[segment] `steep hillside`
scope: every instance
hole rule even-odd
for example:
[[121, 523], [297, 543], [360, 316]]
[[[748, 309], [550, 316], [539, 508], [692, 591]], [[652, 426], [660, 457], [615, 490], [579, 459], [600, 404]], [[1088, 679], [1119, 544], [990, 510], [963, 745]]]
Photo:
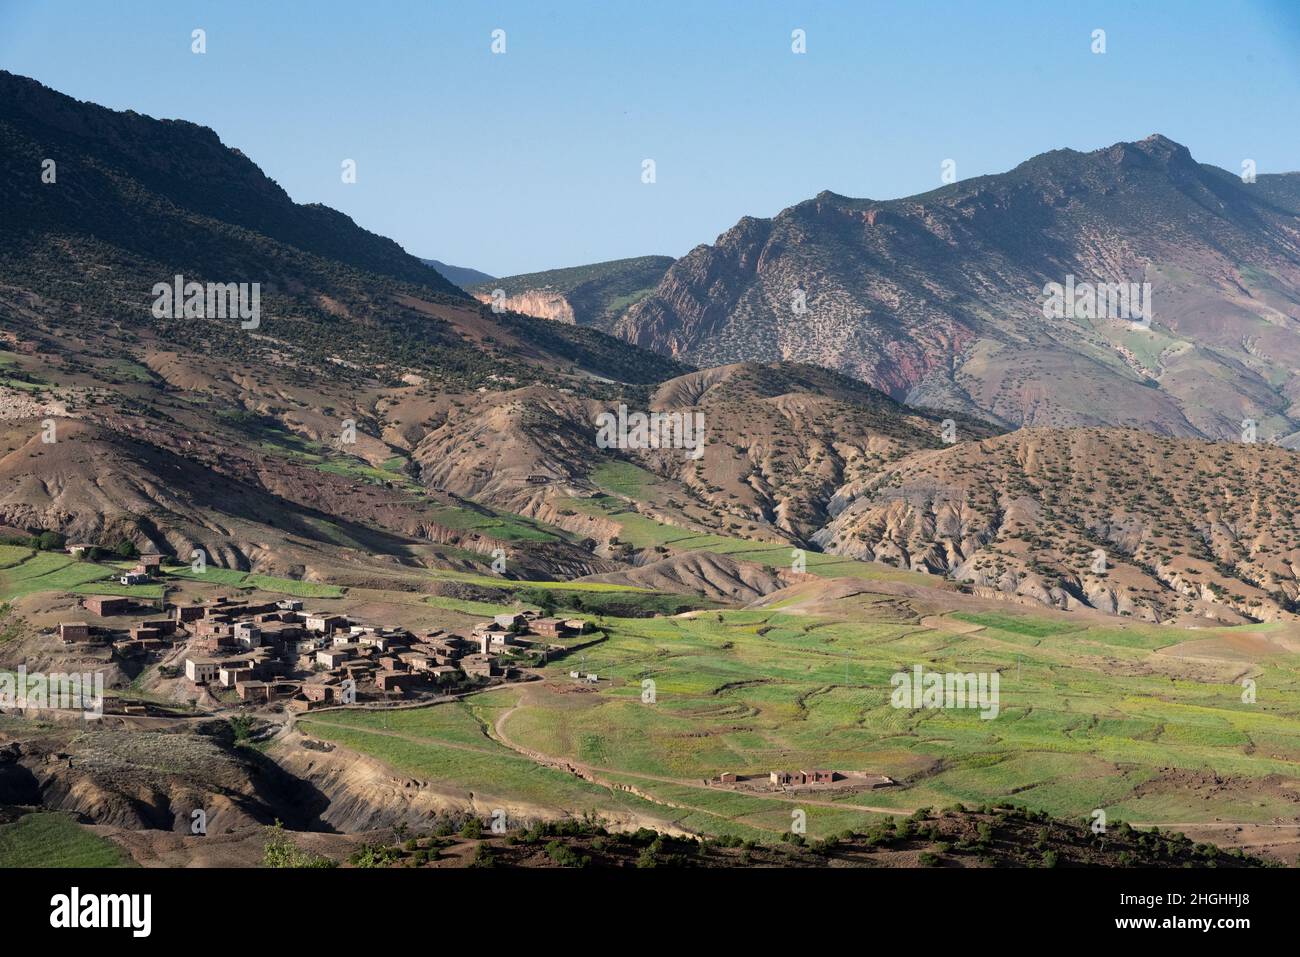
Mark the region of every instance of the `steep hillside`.
[[[478, 386], [505, 372], [515, 381], [549, 379], [560, 369], [618, 380], [655, 381], [685, 371], [679, 364], [650, 362], [616, 341], [589, 330], [535, 329], [538, 320], [521, 316], [495, 316], [392, 241], [366, 232], [336, 210], [296, 204], [243, 154], [222, 144], [213, 131], [182, 121], [163, 121], [79, 102], [28, 79], [0, 71], [0, 217], [7, 225], [0, 253], [0, 319], [19, 324], [25, 318], [63, 336], [79, 330], [113, 348], [113, 335], [145, 336], [257, 367], [297, 367], [299, 374], [372, 375], [396, 380], [409, 371], [438, 376], [441, 381]], [[178, 274], [187, 282], [259, 285], [260, 315], [248, 326], [235, 317], [196, 322], [194, 316], [155, 316], [156, 283], [172, 284]], [[46, 159], [54, 160], [53, 181], [44, 181]], [[56, 314], [58, 329], [41, 320]]]
[[[654, 450], [638, 454], [636, 458], [657, 474], [676, 479], [734, 531], [737, 521], [762, 521], [803, 542], [828, 519], [827, 508], [844, 484], [867, 481], [896, 459], [919, 449], [941, 447], [944, 427], [939, 417], [901, 406], [876, 390], [817, 366], [740, 364], [710, 369], [669, 380], [658, 388], [650, 404], [654, 410], [690, 409], [700, 416], [706, 436], [705, 452], [695, 461], [674, 450]], [[963, 438], [992, 434], [988, 425], [964, 418], [952, 428]]]
[[908, 457], [878, 480], [843, 487], [833, 507], [836, 518], [813, 538], [828, 550], [954, 577], [982, 594], [1015, 594], [1063, 608], [1086, 606], [1152, 621], [1214, 619], [1230, 622], [1294, 617], [1300, 592], [1300, 496], [1295, 453], [1262, 445], [1234, 445], [1155, 437], [1133, 430], [1081, 429], [1032, 429]]
[[[868, 386], [816, 367], [742, 364], [690, 373], [668, 380], [631, 409], [698, 416], [704, 438], [702, 455], [694, 459], [678, 448], [599, 448], [596, 443], [596, 417], [616, 409], [618, 403], [563, 394], [538, 387], [472, 397], [449, 408], [413, 449], [424, 483], [552, 521], [564, 521], [554, 510], [559, 499], [608, 490], [598, 473], [627, 463], [639, 466], [660, 482], [652, 491], [641, 480], [628, 498], [659, 506], [655, 518], [692, 527], [803, 542], [828, 520], [827, 508], [845, 483], [868, 480], [906, 453], [943, 444], [943, 423], [938, 417], [908, 409]], [[993, 434], [987, 425], [963, 418], [953, 429], [963, 439]], [[575, 519], [572, 530], [602, 537], [585, 523]]]
[[[458, 403], [481, 402], [534, 383], [557, 401], [636, 400], [649, 388], [690, 368], [592, 330], [510, 313], [495, 315], [396, 245], [324, 207], [297, 205], [248, 159], [201, 126], [112, 111], [61, 95], [23, 77], [0, 75], [0, 216], [7, 226], [0, 240], [0, 523], [9, 533], [55, 531], [112, 548], [124, 540], [184, 557], [201, 547], [215, 565], [300, 577], [373, 577], [386, 569], [409, 588], [419, 565], [485, 565], [502, 548], [517, 576], [581, 575], [617, 567], [572, 543], [564, 534], [418, 484], [410, 456]], [[230, 314], [158, 315], [155, 286], [179, 275], [187, 281], [259, 284], [261, 313], [248, 326]], [[56, 164], [43, 179], [45, 157]]]
[[[916, 197], [882, 202], [823, 193], [768, 220], [745, 218], [710, 246], [700, 246], [671, 266], [652, 295], [633, 305], [614, 327], [627, 340], [702, 365], [748, 360], [812, 362], [832, 367], [914, 403], [981, 414], [1010, 425], [1109, 425], [1138, 427], [1164, 434], [1226, 438], [1237, 435], [1245, 418], [1257, 419], [1261, 434], [1289, 437], [1297, 430], [1300, 356], [1300, 174], [1262, 175], [1253, 183], [1194, 160], [1185, 148], [1160, 135], [1087, 153], [1061, 150], [1035, 157], [1008, 173], [962, 181]], [[1150, 283], [1150, 328], [1122, 319], [1086, 318], [1086, 309], [1048, 320], [1043, 308], [1047, 283], [1066, 284], [1071, 275], [1077, 283]]]

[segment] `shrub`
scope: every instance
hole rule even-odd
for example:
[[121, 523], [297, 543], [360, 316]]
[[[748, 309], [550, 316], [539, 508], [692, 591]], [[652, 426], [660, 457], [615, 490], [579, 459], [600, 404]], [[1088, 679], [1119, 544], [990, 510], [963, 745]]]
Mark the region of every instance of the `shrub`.
[[328, 858], [301, 850], [284, 831], [281, 823], [277, 820], [271, 828], [264, 849], [263, 866], [270, 868], [333, 868], [337, 866], [336, 862]]

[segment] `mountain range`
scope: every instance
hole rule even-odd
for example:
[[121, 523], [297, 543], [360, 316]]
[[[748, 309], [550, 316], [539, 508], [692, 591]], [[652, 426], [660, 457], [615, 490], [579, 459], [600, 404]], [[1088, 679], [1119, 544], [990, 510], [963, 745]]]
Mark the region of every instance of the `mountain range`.
[[[648, 257], [471, 284], [470, 290], [326, 206], [296, 204], [249, 159], [204, 127], [81, 103], [22, 77], [0, 72], [0, 475], [0, 527], [13, 534], [50, 530], [110, 548], [123, 539], [181, 557], [203, 547], [217, 566], [323, 581], [426, 590], [430, 567], [487, 573], [499, 551], [512, 578], [679, 582], [713, 595], [774, 587], [770, 572], [799, 574], [795, 552], [871, 561], [988, 599], [1097, 610], [1162, 622], [1291, 618], [1300, 589], [1300, 543], [1290, 451], [1294, 433], [1300, 278], [1300, 176], [1261, 176], [1253, 183], [1197, 162], [1163, 136], [1090, 153], [1050, 152], [1008, 173], [954, 184], [921, 197], [880, 203], [823, 194], [767, 220], [749, 219], [681, 259]], [[1120, 321], [1044, 318], [1043, 287], [1071, 276], [1081, 282], [1151, 282], [1151, 327]], [[670, 448], [598, 448], [595, 416], [621, 404], [640, 410], [699, 414], [707, 427], [698, 460]], [[178, 275], [199, 283], [260, 283], [260, 323], [155, 316], [152, 289]], [[1243, 418], [1258, 420], [1259, 443], [1206, 441], [1238, 438]], [[781, 555], [760, 575], [743, 555]]]
[[[884, 202], [822, 193], [769, 219], [746, 217], [709, 245], [701, 245], [667, 267], [651, 291], [603, 310], [567, 311], [546, 297], [548, 281], [519, 277], [508, 289], [517, 308], [570, 322], [603, 313], [602, 326], [631, 342], [700, 366], [743, 361], [804, 361], [836, 369], [911, 404], [972, 414], [1006, 427], [1102, 425], [1139, 428], [1161, 434], [1227, 439], [1241, 435], [1243, 419], [1254, 420], [1257, 433], [1294, 445], [1300, 420], [1296, 405], [1300, 360], [1300, 173], [1243, 177], [1196, 161], [1186, 148], [1160, 134], [1086, 153], [1061, 149], [1032, 158], [1007, 173], [962, 180], [918, 196]], [[1048, 285], [1147, 284], [1152, 315], [1144, 323], [1078, 312], [1059, 318], [1044, 316]]]

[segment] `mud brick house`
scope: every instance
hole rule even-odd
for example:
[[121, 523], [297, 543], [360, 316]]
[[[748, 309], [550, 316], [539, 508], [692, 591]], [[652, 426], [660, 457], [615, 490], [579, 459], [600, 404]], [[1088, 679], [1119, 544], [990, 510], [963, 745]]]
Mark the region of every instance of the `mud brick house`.
[[289, 657], [297, 657], [305, 654], [312, 655], [322, 647], [322, 639], [301, 637], [297, 633], [292, 636], [277, 636], [277, 639], [283, 639], [283, 654]]
[[183, 624], [202, 619], [205, 613], [205, 607], [201, 604], [196, 604], [177, 606], [173, 609], [174, 618], [177, 623]]
[[215, 618], [204, 618], [194, 624], [194, 631], [197, 636], [230, 636], [233, 642], [234, 633], [232, 623]]
[[406, 632], [371, 631], [359, 634], [357, 639], [360, 644], [372, 647], [381, 652], [388, 652], [400, 647], [406, 647], [410, 637]]
[[299, 693], [308, 700], [314, 703], [324, 703], [338, 700], [340, 687], [331, 680], [327, 682], [308, 681], [303, 684]]
[[163, 555], [156, 553], [147, 553], [139, 556], [138, 563], [138, 568], [146, 573], [155, 572], [161, 569]]
[[238, 683], [236, 687], [237, 693], [241, 700], [247, 701], [264, 702], [270, 701], [273, 696], [273, 686], [269, 683], [257, 680], [246, 680]]
[[208, 653], [212, 653], [225, 648], [230, 648], [234, 646], [234, 638], [232, 633], [208, 635], [195, 638], [192, 643], [194, 648]]
[[343, 673], [352, 678], [359, 681], [368, 678], [371, 674], [377, 670], [376, 666], [373, 662], [365, 660], [350, 660], [343, 663], [341, 669]]
[[406, 652], [398, 655], [397, 658], [413, 672], [429, 671], [434, 667], [436, 663], [434, 659], [427, 655], [416, 652]]
[[129, 629], [130, 638], [134, 640], [158, 640], [162, 638], [162, 631], [158, 628], [142, 623], [142, 624], [134, 626]]
[[89, 625], [84, 622], [72, 622], [68, 623], [59, 623], [58, 630], [60, 639], [65, 643], [81, 642], [88, 641], [90, 636]]
[[316, 652], [316, 661], [327, 668], [334, 669], [342, 666], [351, 656], [351, 651], [345, 645], [326, 649], [321, 649]]
[[492, 677], [501, 675], [500, 665], [497, 660], [485, 655], [478, 654], [466, 656], [461, 662], [462, 669], [468, 675], [487, 677]]
[[97, 615], [104, 616], [112, 616], [125, 614], [129, 612], [133, 604], [131, 599], [118, 596], [89, 596], [82, 600], [83, 607]]
[[449, 659], [457, 659], [467, 652], [471, 646], [470, 642], [462, 636], [454, 635], [448, 635], [441, 637], [437, 637], [424, 643], [432, 647], [439, 656]]
[[310, 631], [328, 634], [338, 630], [345, 629], [350, 625], [346, 616], [331, 613], [319, 612], [310, 612], [305, 614], [304, 619], [305, 628]]
[[569, 634], [570, 630], [567, 621], [556, 618], [537, 618], [530, 623], [530, 630], [539, 636], [551, 638], [560, 638]]
[[375, 675], [375, 684], [379, 691], [386, 692], [396, 691], [403, 692], [420, 684], [422, 680], [419, 676], [408, 673], [390, 672], [381, 672]]

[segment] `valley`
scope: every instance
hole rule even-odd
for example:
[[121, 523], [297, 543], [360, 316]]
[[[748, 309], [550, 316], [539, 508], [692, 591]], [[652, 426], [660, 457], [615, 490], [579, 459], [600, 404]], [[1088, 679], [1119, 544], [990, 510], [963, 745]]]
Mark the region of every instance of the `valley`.
[[[1300, 541], [1290, 367], [1296, 253], [1294, 174], [1262, 178], [1249, 193], [1162, 136], [1086, 154], [1047, 153], [1008, 173], [885, 204], [824, 194], [768, 220], [750, 220], [680, 259], [650, 256], [499, 279], [450, 268], [468, 289], [337, 211], [295, 201], [248, 158], [202, 126], [109, 110], [0, 72], [0, 162], [18, 170], [56, 152], [64, 189], [7, 177], [0, 195], [0, 675], [93, 671], [104, 678], [104, 715], [4, 703], [0, 720], [0, 858], [29, 860], [31, 841], [48, 841], [65, 860], [148, 866], [468, 865], [485, 857], [523, 865], [570, 864], [588, 854], [616, 867], [679, 860], [811, 866], [823, 851], [852, 866], [954, 866], [1213, 862], [1295, 864], [1300, 851]], [[1153, 282], [1157, 306], [1150, 330], [1078, 324], [1043, 330], [1035, 290], [1054, 273], [1105, 268]], [[151, 289], [174, 278], [259, 284], [257, 325], [218, 315], [154, 315]], [[598, 443], [597, 418], [618, 408], [703, 424], [698, 450], [662, 437]], [[924, 673], [994, 689], [996, 708], [940, 697], [900, 706], [898, 677]], [[811, 313], [793, 323], [778, 306], [811, 274]], [[1136, 216], [1170, 222], [1157, 248], [1132, 245]]]

